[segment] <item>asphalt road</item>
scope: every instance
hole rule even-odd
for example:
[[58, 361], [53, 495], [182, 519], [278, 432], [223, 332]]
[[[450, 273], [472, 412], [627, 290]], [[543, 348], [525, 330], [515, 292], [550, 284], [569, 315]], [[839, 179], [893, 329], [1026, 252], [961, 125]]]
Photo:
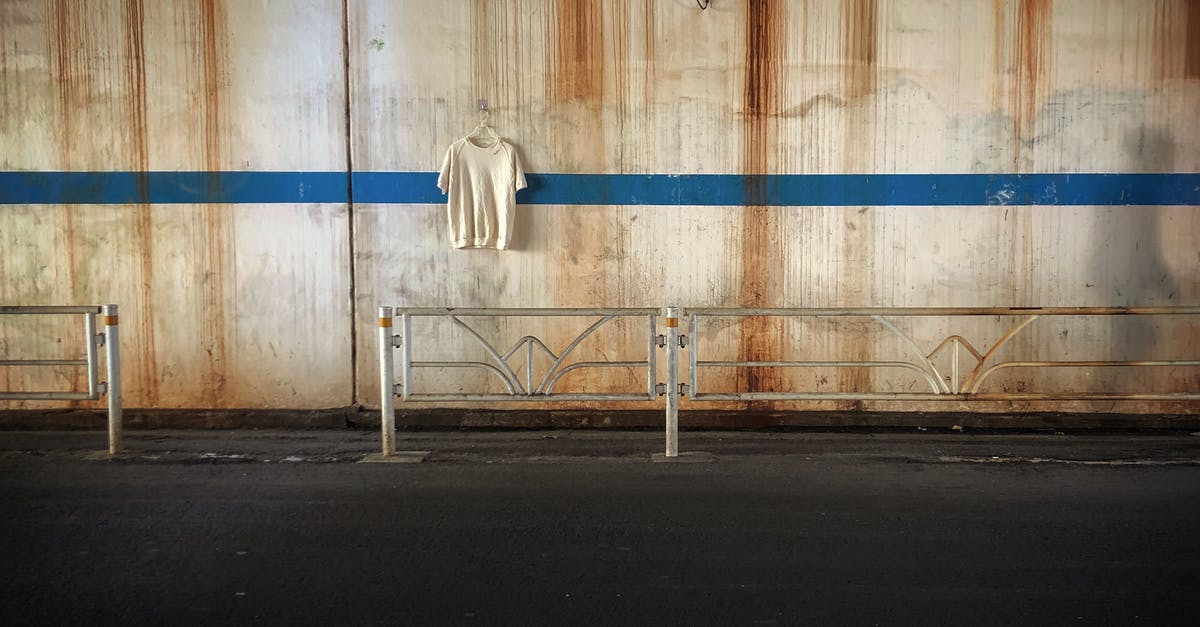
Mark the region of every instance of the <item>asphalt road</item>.
[[[1200, 613], [1200, 468], [1194, 458], [1200, 438], [1114, 440], [1109, 450], [1085, 438], [1012, 441], [1000, 436], [968, 456], [935, 438], [843, 435], [789, 440], [781, 435], [729, 436], [729, 446], [696, 463], [651, 463], [647, 456], [614, 454], [658, 441], [655, 434], [609, 435], [598, 445], [585, 436], [506, 434], [469, 447], [456, 434], [427, 434], [417, 443], [434, 454], [421, 464], [357, 464], [347, 455], [320, 455], [323, 443], [338, 436], [263, 445], [239, 457], [235, 438], [171, 457], [162, 441], [145, 435], [138, 453], [110, 461], [89, 460], [76, 449], [18, 443], [20, 436], [0, 433], [0, 495], [0, 625], [210, 624], [505, 625], [1191, 625]], [[1033, 445], [1040, 457], [984, 455]], [[1071, 458], [1079, 449], [1095, 451], [1088, 461]], [[979, 447], [979, 441], [957, 439], [958, 447]]]

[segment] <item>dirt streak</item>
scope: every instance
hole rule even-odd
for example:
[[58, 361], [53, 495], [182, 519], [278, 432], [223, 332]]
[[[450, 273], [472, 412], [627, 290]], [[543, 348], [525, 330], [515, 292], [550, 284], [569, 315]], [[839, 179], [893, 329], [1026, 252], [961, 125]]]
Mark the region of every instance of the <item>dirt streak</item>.
[[1187, 0], [1187, 14], [1185, 24], [1186, 39], [1184, 47], [1185, 55], [1183, 77], [1189, 79], [1200, 79], [1200, 0]]
[[[877, 125], [879, 101], [878, 97], [880, 44], [879, 37], [879, 12], [876, 0], [851, 0], [844, 4], [840, 32], [843, 63], [843, 92], [848, 103], [861, 98], [863, 102], [852, 108], [858, 115], [846, 117], [844, 164], [846, 171], [875, 171], [878, 166], [877, 145], [886, 131]], [[868, 304], [872, 302], [875, 255], [875, 207], [846, 208], [842, 215], [841, 231], [842, 235], [841, 260], [838, 270], [838, 299], [845, 304]], [[864, 361], [870, 358], [877, 340], [874, 326], [856, 324], [840, 324], [840, 354], [853, 361]], [[842, 373], [837, 380], [840, 391], [867, 391], [871, 385], [871, 372], [864, 368], [855, 368]], [[847, 406], [856, 409], [861, 408], [861, 402], [851, 401]]]
[[551, 83], [554, 99], [565, 102], [580, 101], [599, 106], [604, 94], [604, 74], [603, 3], [595, 0], [555, 0], [553, 29], [555, 34], [554, 57], [556, 61]]
[[[226, 274], [231, 261], [226, 258], [226, 249], [234, 244], [229, 206], [207, 203], [201, 209], [204, 228], [199, 235], [203, 252], [202, 261], [205, 265], [201, 319], [201, 344], [207, 354], [209, 370], [202, 383], [205, 402], [216, 408], [226, 402], [226, 387], [229, 377], [226, 322], [229, 315], [225, 294]], [[224, 47], [227, 41], [226, 12], [223, 0], [203, 0], [200, 9], [202, 98], [201, 107], [202, 151], [207, 172], [219, 172], [224, 166], [222, 135], [225, 131], [223, 99], [223, 66], [229, 62]], [[220, 182], [214, 177], [209, 180], [209, 193], [218, 191]]]
[[1014, 102], [1012, 108], [1014, 119], [1014, 171], [1019, 171], [1025, 165], [1022, 158], [1025, 144], [1032, 139], [1035, 132], [1036, 115], [1049, 88], [1052, 57], [1051, 23], [1052, 13], [1052, 0], [1021, 0], [1018, 13], [1014, 64], [1015, 68], [1014, 85], [1012, 91]]
[[[551, 144], [555, 146], [556, 169], [574, 172], [602, 172], [608, 169], [604, 111], [606, 58], [604, 12], [606, 4], [595, 0], [556, 0], [546, 23], [548, 64], [547, 86], [552, 122], [550, 126]], [[563, 306], [593, 306], [610, 305], [608, 289], [608, 252], [611, 248], [608, 214], [583, 207], [567, 207], [552, 219], [561, 240], [576, 243], [555, 253], [554, 301]]]
[[[126, 315], [130, 320], [136, 320], [129, 331], [133, 336], [132, 344], [140, 348], [138, 355], [140, 363], [130, 374], [137, 379], [136, 394], [142, 397], [137, 401], [142, 406], [153, 407], [158, 404], [159, 397], [157, 348], [155, 342], [153, 285], [154, 281], [154, 245], [152, 231], [151, 210], [148, 204], [134, 205], [139, 276], [134, 279], [137, 286], [137, 300]], [[126, 34], [125, 77], [128, 88], [128, 102], [130, 126], [130, 154], [137, 195], [143, 199], [148, 199], [150, 194], [148, 173], [150, 169], [148, 139], [144, 25], [145, 21], [144, 0], [124, 0], [124, 14]]]
[[[741, 265], [739, 306], [753, 308], [775, 305], [780, 294], [785, 253], [779, 236], [778, 209], [765, 206], [770, 194], [765, 176], [773, 168], [772, 156], [778, 148], [775, 138], [778, 128], [776, 115], [780, 107], [782, 84], [784, 6], [779, 0], [751, 0], [745, 6], [745, 74], [743, 88], [743, 126], [742, 171], [746, 177], [743, 191]], [[741, 323], [737, 359], [744, 361], [770, 361], [779, 359], [785, 338], [782, 319], [750, 316]], [[748, 368], [739, 370], [737, 388], [741, 391], [783, 391], [784, 380], [777, 368]], [[770, 402], [749, 404], [754, 408], [767, 408]]]
[[1156, 0], [1151, 33], [1153, 48], [1154, 79], [1161, 82], [1177, 79], [1189, 79], [1200, 78], [1200, 0]]
[[[54, 79], [58, 98], [59, 120], [62, 134], [59, 140], [59, 166], [64, 170], [75, 169], [75, 151], [71, 148], [77, 143], [75, 123], [76, 109], [82, 107], [81, 96], [85, 96], [87, 84], [83, 80], [87, 67], [80, 67], [81, 59], [76, 57], [84, 43], [75, 36], [84, 29], [78, 15], [67, 0], [58, 0], [50, 4], [53, 22], [50, 45], [54, 59]], [[68, 205], [63, 208], [63, 240], [65, 248], [67, 280], [67, 300], [75, 300], [77, 295], [76, 272], [78, 253], [77, 249], [78, 235], [76, 231], [76, 207]]]
[[848, 98], [860, 97], [875, 92], [878, 86], [878, 9], [876, 0], [851, 0], [846, 3], [843, 16], [842, 33], [843, 39], [842, 44], [845, 60], [843, 77]]
[[[80, 14], [79, 7], [65, 0], [56, 0], [48, 6], [53, 21], [49, 47], [54, 57], [54, 80], [58, 98], [59, 120], [62, 132], [58, 142], [60, 168], [67, 171], [79, 168], [77, 156], [84, 138], [77, 137], [76, 117], [81, 114], [86, 115], [91, 82], [86, 53], [88, 46], [87, 35], [90, 26]], [[80, 293], [78, 272], [80, 256], [79, 208], [73, 205], [63, 205], [62, 210], [62, 244], [65, 256], [66, 294], [49, 297], [67, 302], [82, 302], [90, 299]], [[71, 368], [65, 375], [73, 389], [79, 388], [82, 375], [77, 368]], [[69, 401], [68, 406], [79, 407], [79, 401]], [[38, 295], [43, 299], [50, 295]]]

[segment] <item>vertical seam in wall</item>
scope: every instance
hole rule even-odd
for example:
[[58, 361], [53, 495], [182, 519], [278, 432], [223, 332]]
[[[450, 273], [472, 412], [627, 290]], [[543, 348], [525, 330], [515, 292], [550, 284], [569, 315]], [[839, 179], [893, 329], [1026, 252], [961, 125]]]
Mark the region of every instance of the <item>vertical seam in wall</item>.
[[351, 406], [358, 406], [357, 381], [357, 338], [355, 238], [355, 210], [353, 192], [353, 173], [351, 97], [349, 20], [348, 0], [343, 0], [343, 28], [344, 96], [347, 201], [348, 241], [348, 285], [350, 312], [350, 364]]

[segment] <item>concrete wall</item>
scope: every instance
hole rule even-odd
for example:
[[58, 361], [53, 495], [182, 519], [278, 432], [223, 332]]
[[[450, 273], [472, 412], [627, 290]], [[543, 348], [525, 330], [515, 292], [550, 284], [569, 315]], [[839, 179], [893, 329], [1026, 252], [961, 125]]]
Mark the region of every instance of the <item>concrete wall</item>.
[[[524, 0], [229, 2], [60, 1], [0, 5], [1, 170], [247, 170], [401, 172], [436, 171], [446, 146], [476, 126], [475, 100], [488, 99], [494, 127], [518, 147], [529, 173], [704, 174], [1200, 172], [1200, 2], [1067, 0], [715, 1], [704, 12], [691, 0]], [[376, 306], [1004, 306], [1200, 304], [1200, 216], [1194, 206], [748, 206], [520, 205], [515, 250], [453, 250], [440, 204], [350, 203], [69, 206], [0, 206], [0, 303], [120, 302], [125, 310], [128, 404], [145, 407], [325, 407], [379, 403], [373, 327]], [[1197, 355], [1200, 339], [1194, 322], [1154, 325], [1081, 324], [1033, 329], [1013, 344], [1014, 353], [1084, 359], [1136, 354], [1164, 358]], [[787, 342], [803, 329], [752, 319], [705, 332], [713, 358], [774, 359], [813, 353], [861, 358], [892, 347], [892, 339], [859, 324], [852, 333], [810, 332], [802, 349]], [[990, 319], [959, 328], [944, 320], [911, 330], [929, 349], [956, 331], [986, 348], [1012, 321]], [[529, 329], [513, 323], [487, 327], [504, 344], [532, 331], [559, 345], [573, 334], [564, 324]], [[724, 381], [730, 387], [809, 388], [820, 381], [771, 373]], [[909, 383], [855, 373], [827, 384], [833, 390], [866, 385], [903, 390]], [[1149, 375], [1158, 388], [1196, 390], [1200, 377], [1195, 371]], [[1116, 381], [1096, 373], [1052, 382], [1056, 386], [1104, 386]], [[435, 382], [451, 389], [482, 389], [461, 371]], [[462, 334], [429, 328], [418, 340], [458, 344]], [[621, 328], [612, 345], [637, 349], [638, 331]], [[1192, 406], [1127, 404], [1121, 410], [1194, 410]], [[592, 375], [573, 385], [610, 385], [607, 376]], [[873, 404], [874, 409], [947, 407]], [[1013, 389], [1047, 382], [1013, 380]]]
[[[174, 171], [339, 170], [346, 164], [342, 3], [332, 0], [275, 2], [21, 1], [0, 3], [0, 146], [0, 171]], [[0, 303], [15, 304], [120, 303], [122, 310], [125, 400], [130, 407], [331, 407], [351, 404], [348, 211], [344, 204], [250, 204], [90, 205], [13, 205], [0, 208]], [[63, 377], [80, 379], [77, 373], [39, 373], [0, 368], [0, 385], [64, 387]], [[10, 318], [0, 321], [5, 339], [29, 324]], [[53, 344], [62, 330], [51, 323], [33, 331]]]
[[[1196, 3], [1063, 1], [715, 2], [704, 12], [692, 1], [579, 3], [510, 0], [495, 2], [449, 2], [434, 8], [417, 3], [365, 2], [350, 5], [354, 165], [363, 170], [436, 170], [445, 146], [474, 127], [476, 98], [490, 101], [493, 125], [519, 147], [531, 172], [723, 174], [885, 173], [1194, 172], [1200, 167], [1200, 129], [1191, 121], [1200, 102], [1200, 16]], [[522, 206], [518, 221], [524, 244], [508, 252], [450, 250], [442, 207], [423, 205], [358, 205], [356, 235], [359, 326], [366, 330], [379, 303], [421, 306], [934, 306], [1168, 305], [1200, 302], [1200, 215], [1190, 206], [794, 207]], [[1019, 354], [1102, 360], [1149, 336], [1147, 354], [1179, 356], [1200, 347], [1195, 324], [1145, 328], [1093, 323], [1026, 333], [1012, 347]], [[786, 343], [797, 331], [773, 321], [752, 320], [707, 334], [713, 358], [780, 359], [800, 352]], [[822, 356], [871, 356], [890, 341], [864, 324], [848, 334], [817, 331], [800, 340]], [[1013, 321], [912, 329], [928, 351], [951, 332], [965, 333], [986, 350]], [[370, 403], [376, 392], [370, 334], [359, 332], [359, 399]], [[813, 388], [816, 382], [773, 375], [737, 379], [733, 387]], [[890, 385], [858, 373], [833, 384], [833, 389]], [[1183, 373], [1166, 386], [1196, 389], [1196, 373]], [[1058, 389], [1096, 384], [1068, 379]], [[497, 329], [507, 342], [523, 333]]]

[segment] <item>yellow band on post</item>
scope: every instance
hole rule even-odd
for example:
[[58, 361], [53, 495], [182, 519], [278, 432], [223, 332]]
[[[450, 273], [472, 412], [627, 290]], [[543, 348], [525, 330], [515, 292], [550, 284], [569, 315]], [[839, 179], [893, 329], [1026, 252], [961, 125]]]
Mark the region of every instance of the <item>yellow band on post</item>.
[[103, 323], [107, 326], [118, 326], [118, 315], [107, 315], [103, 317]]
[[393, 323], [392, 318], [382, 317], [379, 320], [379, 327], [382, 328], [392, 327]]
[[667, 317], [666, 320], [666, 327], [670, 328], [679, 327], [679, 319], [674, 317]]

